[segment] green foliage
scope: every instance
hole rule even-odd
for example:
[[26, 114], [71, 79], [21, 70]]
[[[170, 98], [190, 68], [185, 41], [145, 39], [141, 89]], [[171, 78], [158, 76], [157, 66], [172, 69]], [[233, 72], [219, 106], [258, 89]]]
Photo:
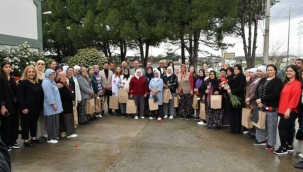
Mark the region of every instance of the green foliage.
[[238, 97], [232, 94], [229, 94], [232, 106], [234, 107], [238, 107], [241, 106], [241, 103]]
[[87, 67], [95, 65], [103, 66], [103, 63], [107, 61], [107, 59], [103, 53], [93, 48], [85, 48], [87, 49], [82, 49], [78, 50], [78, 53], [74, 56], [68, 59], [68, 65], [73, 66], [78, 65]]
[[45, 56], [41, 53], [36, 52], [31, 50], [29, 44], [26, 42], [23, 44], [15, 47], [5, 48], [1, 50], [0, 51], [0, 61], [4, 61], [4, 60], [8, 61], [12, 63], [13, 74], [16, 76], [21, 76], [23, 71], [27, 65], [35, 65], [35, 63], [39, 60], [43, 60], [45, 63], [46, 64], [48, 63], [50, 59], [43, 57]]

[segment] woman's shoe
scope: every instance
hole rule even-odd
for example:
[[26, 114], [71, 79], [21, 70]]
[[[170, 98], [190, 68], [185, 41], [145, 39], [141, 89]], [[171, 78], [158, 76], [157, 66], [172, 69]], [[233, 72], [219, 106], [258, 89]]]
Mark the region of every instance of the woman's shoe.
[[31, 139], [31, 142], [37, 144], [42, 144], [43, 142], [41, 140], [37, 139]]
[[21, 147], [16, 143], [11, 146], [13, 149], [19, 149]]
[[49, 140], [46, 142], [53, 144], [59, 143], [58, 142], [58, 140]]
[[69, 138], [76, 138], [77, 136], [77, 134], [73, 134], [69, 136], [66, 137]]
[[25, 142], [23, 143], [24, 147], [34, 147], [34, 145], [29, 141], [30, 142]]

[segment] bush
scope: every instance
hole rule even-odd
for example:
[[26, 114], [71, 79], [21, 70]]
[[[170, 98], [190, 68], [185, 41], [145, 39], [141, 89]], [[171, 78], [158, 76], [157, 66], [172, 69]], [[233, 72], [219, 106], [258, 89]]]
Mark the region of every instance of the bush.
[[81, 66], [90, 67], [88, 66], [99, 65], [101, 68], [103, 65], [103, 63], [107, 61], [107, 59], [104, 54], [105, 53], [100, 52], [94, 48], [85, 48], [87, 49], [82, 49], [78, 50], [78, 53], [74, 56], [68, 59], [68, 62], [69, 66], [73, 66], [77, 65]]
[[14, 76], [21, 76], [26, 66], [31, 65], [35, 65], [35, 62], [39, 60], [43, 60], [46, 64], [48, 63], [49, 59], [45, 58], [43, 54], [38, 52], [34, 51], [31, 50], [29, 45], [26, 41], [24, 44], [17, 46], [8, 48], [4, 48], [1, 50], [0, 51], [0, 58], [1, 62], [5, 60], [11, 62], [12, 64], [12, 68]]

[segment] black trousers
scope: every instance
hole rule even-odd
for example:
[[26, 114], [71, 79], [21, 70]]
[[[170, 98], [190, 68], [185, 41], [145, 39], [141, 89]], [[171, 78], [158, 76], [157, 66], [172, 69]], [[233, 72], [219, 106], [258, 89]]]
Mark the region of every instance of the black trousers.
[[230, 109], [231, 121], [230, 125], [231, 129], [231, 132], [236, 133], [241, 133], [241, 127], [242, 127], [241, 123], [242, 113], [242, 109], [236, 109], [232, 108]]
[[284, 115], [280, 114], [279, 113], [280, 119], [278, 126], [279, 134], [281, 145], [282, 147], [286, 148], [288, 144], [289, 145], [292, 145], [293, 143], [294, 135], [293, 128], [293, 124], [298, 116], [299, 115], [295, 112], [291, 112], [290, 115], [291, 116], [287, 119], [284, 118]]
[[152, 111], [151, 112], [152, 117], [163, 118], [164, 113], [163, 106], [164, 105], [158, 105], [158, 110]]
[[40, 113], [40, 109], [38, 109], [32, 112], [27, 113], [29, 114], [23, 114], [21, 111], [21, 121], [22, 135], [22, 139], [27, 140], [29, 139], [29, 132], [31, 136], [32, 137], [36, 137], [37, 129], [37, 125]]
[[16, 143], [17, 138], [18, 140], [18, 136], [19, 118], [19, 114], [11, 114], [7, 117], [4, 117], [1, 113], [0, 117], [1, 121], [1, 139], [4, 143], [7, 146], [11, 146]]
[[112, 96], [112, 90], [106, 90], [104, 94], [105, 98], [107, 99], [108, 111], [110, 114], [112, 111], [113, 110], [109, 108], [109, 97]]

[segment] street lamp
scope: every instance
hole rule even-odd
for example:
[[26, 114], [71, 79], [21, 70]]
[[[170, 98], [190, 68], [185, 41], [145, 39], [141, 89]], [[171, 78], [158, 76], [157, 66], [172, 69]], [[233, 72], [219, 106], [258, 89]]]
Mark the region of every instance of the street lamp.
[[287, 54], [287, 65], [285, 66], [288, 66], [289, 58], [289, 51], [290, 37], [290, 23], [291, 11], [291, 7], [295, 5], [302, 4], [303, 2], [299, 3], [293, 4], [289, 6], [289, 20], [288, 35], [288, 39]]

